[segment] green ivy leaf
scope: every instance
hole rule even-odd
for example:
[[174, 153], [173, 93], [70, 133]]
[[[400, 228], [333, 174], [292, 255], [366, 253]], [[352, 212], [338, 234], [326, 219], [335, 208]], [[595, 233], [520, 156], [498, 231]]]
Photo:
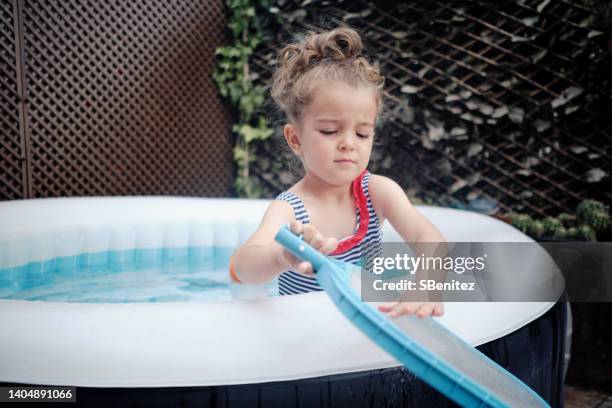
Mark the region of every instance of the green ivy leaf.
[[234, 160], [237, 162], [242, 163], [244, 160], [246, 156], [246, 149], [243, 148], [239, 146], [235, 146], [237, 147], [234, 147], [233, 152]]
[[[226, 4], [230, 12], [228, 27], [231, 31], [235, 42], [229, 46], [220, 47], [214, 52], [218, 57], [216, 70], [212, 75], [221, 95], [229, 100], [239, 111], [239, 121], [232, 126], [232, 131], [238, 136], [233, 152], [234, 159], [238, 171], [235, 182], [236, 193], [243, 197], [260, 197], [263, 191], [261, 186], [256, 178], [243, 176], [248, 173], [249, 163], [258, 159], [252, 153], [251, 145], [258, 140], [265, 140], [275, 132], [267, 126], [264, 116], [252, 117], [265, 100], [265, 90], [263, 86], [253, 83], [258, 78], [253, 72], [246, 79], [244, 67], [249, 64], [249, 58], [262, 40], [262, 26], [257, 15], [258, 9], [270, 10], [269, 2], [265, 0], [226, 0]], [[256, 127], [251, 124], [257, 123]]]

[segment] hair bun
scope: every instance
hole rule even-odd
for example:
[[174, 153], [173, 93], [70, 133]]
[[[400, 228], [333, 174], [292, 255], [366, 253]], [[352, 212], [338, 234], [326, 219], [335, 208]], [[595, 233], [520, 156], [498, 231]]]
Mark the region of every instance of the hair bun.
[[312, 67], [318, 63], [326, 61], [332, 61], [337, 63], [341, 63], [358, 57], [363, 49], [363, 44], [359, 35], [355, 30], [345, 27], [341, 27], [333, 30], [320, 33], [310, 32], [301, 42], [289, 44], [281, 50], [279, 57], [281, 67], [285, 67], [287, 71], [287, 79], [291, 81], [309, 71]]
[[305, 42], [305, 51], [310, 51], [314, 57], [320, 60], [330, 59], [339, 62], [355, 58], [361, 54], [363, 46], [360, 36], [353, 29], [341, 27], [331, 31], [317, 34], [311, 33]]
[[340, 27], [329, 31], [316, 33], [311, 31], [300, 41], [286, 45], [279, 53], [278, 60], [279, 64], [273, 76], [271, 90], [271, 95], [278, 105], [287, 115], [292, 120], [296, 120], [304, 107], [308, 104], [312, 97], [314, 86], [320, 80], [337, 81], [343, 81], [350, 85], [365, 84], [376, 88], [377, 104], [380, 108], [382, 102], [384, 78], [380, 73], [378, 66], [369, 62], [362, 56], [363, 44], [360, 36], [356, 31], [348, 27]]

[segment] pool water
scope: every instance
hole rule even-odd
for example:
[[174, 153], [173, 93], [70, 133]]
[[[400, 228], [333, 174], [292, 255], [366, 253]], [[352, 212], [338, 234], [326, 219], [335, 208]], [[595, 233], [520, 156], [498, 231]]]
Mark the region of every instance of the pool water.
[[54, 259], [32, 263], [13, 268], [0, 269], [0, 299], [65, 302], [95, 303], [187, 302], [228, 300], [255, 295], [273, 296], [277, 291], [275, 282], [256, 288], [241, 288], [231, 282], [228, 273], [229, 258], [234, 248], [165, 248], [143, 251], [136, 250], [101, 252]]

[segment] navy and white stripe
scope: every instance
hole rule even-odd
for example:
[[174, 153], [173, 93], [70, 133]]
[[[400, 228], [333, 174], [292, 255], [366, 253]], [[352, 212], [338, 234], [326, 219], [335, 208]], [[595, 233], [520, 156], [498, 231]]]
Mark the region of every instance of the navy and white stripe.
[[[371, 255], [380, 256], [381, 252], [382, 233], [377, 215], [371, 202], [369, 191], [369, 178], [370, 174], [369, 172], [364, 175], [362, 182], [362, 186], [366, 199], [369, 216], [369, 220], [367, 232], [361, 242], [349, 250], [343, 253], [329, 256], [332, 258], [355, 264], [360, 264], [366, 255], [368, 260], [372, 259]], [[284, 295], [297, 294], [323, 290], [318, 284], [315, 277], [309, 277], [293, 271], [287, 271], [279, 275], [279, 291], [280, 295]], [[294, 212], [295, 219], [304, 224], [310, 223], [310, 219], [307, 211], [301, 199], [291, 192], [285, 191], [277, 196], [276, 199], [286, 201], [290, 204]], [[357, 225], [360, 226], [360, 218], [359, 209], [356, 209]]]

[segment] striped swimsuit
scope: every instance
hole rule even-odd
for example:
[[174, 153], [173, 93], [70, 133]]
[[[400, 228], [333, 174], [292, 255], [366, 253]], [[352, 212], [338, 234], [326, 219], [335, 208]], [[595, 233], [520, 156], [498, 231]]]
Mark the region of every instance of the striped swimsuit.
[[[353, 191], [357, 207], [357, 229], [355, 234], [340, 241], [337, 249], [329, 257], [354, 264], [360, 264], [364, 255], [374, 252], [377, 256], [380, 252], [380, 245], [382, 241], [382, 233], [378, 217], [373, 207], [369, 194], [369, 172], [365, 172], [353, 182]], [[315, 277], [311, 277], [292, 271], [287, 271], [279, 275], [279, 295], [298, 294], [323, 290], [318, 284]], [[308, 212], [299, 197], [289, 191], [285, 191], [277, 196], [276, 199], [286, 201], [291, 205], [296, 220], [304, 224], [310, 223]], [[365, 219], [368, 225], [361, 225], [361, 219]]]

